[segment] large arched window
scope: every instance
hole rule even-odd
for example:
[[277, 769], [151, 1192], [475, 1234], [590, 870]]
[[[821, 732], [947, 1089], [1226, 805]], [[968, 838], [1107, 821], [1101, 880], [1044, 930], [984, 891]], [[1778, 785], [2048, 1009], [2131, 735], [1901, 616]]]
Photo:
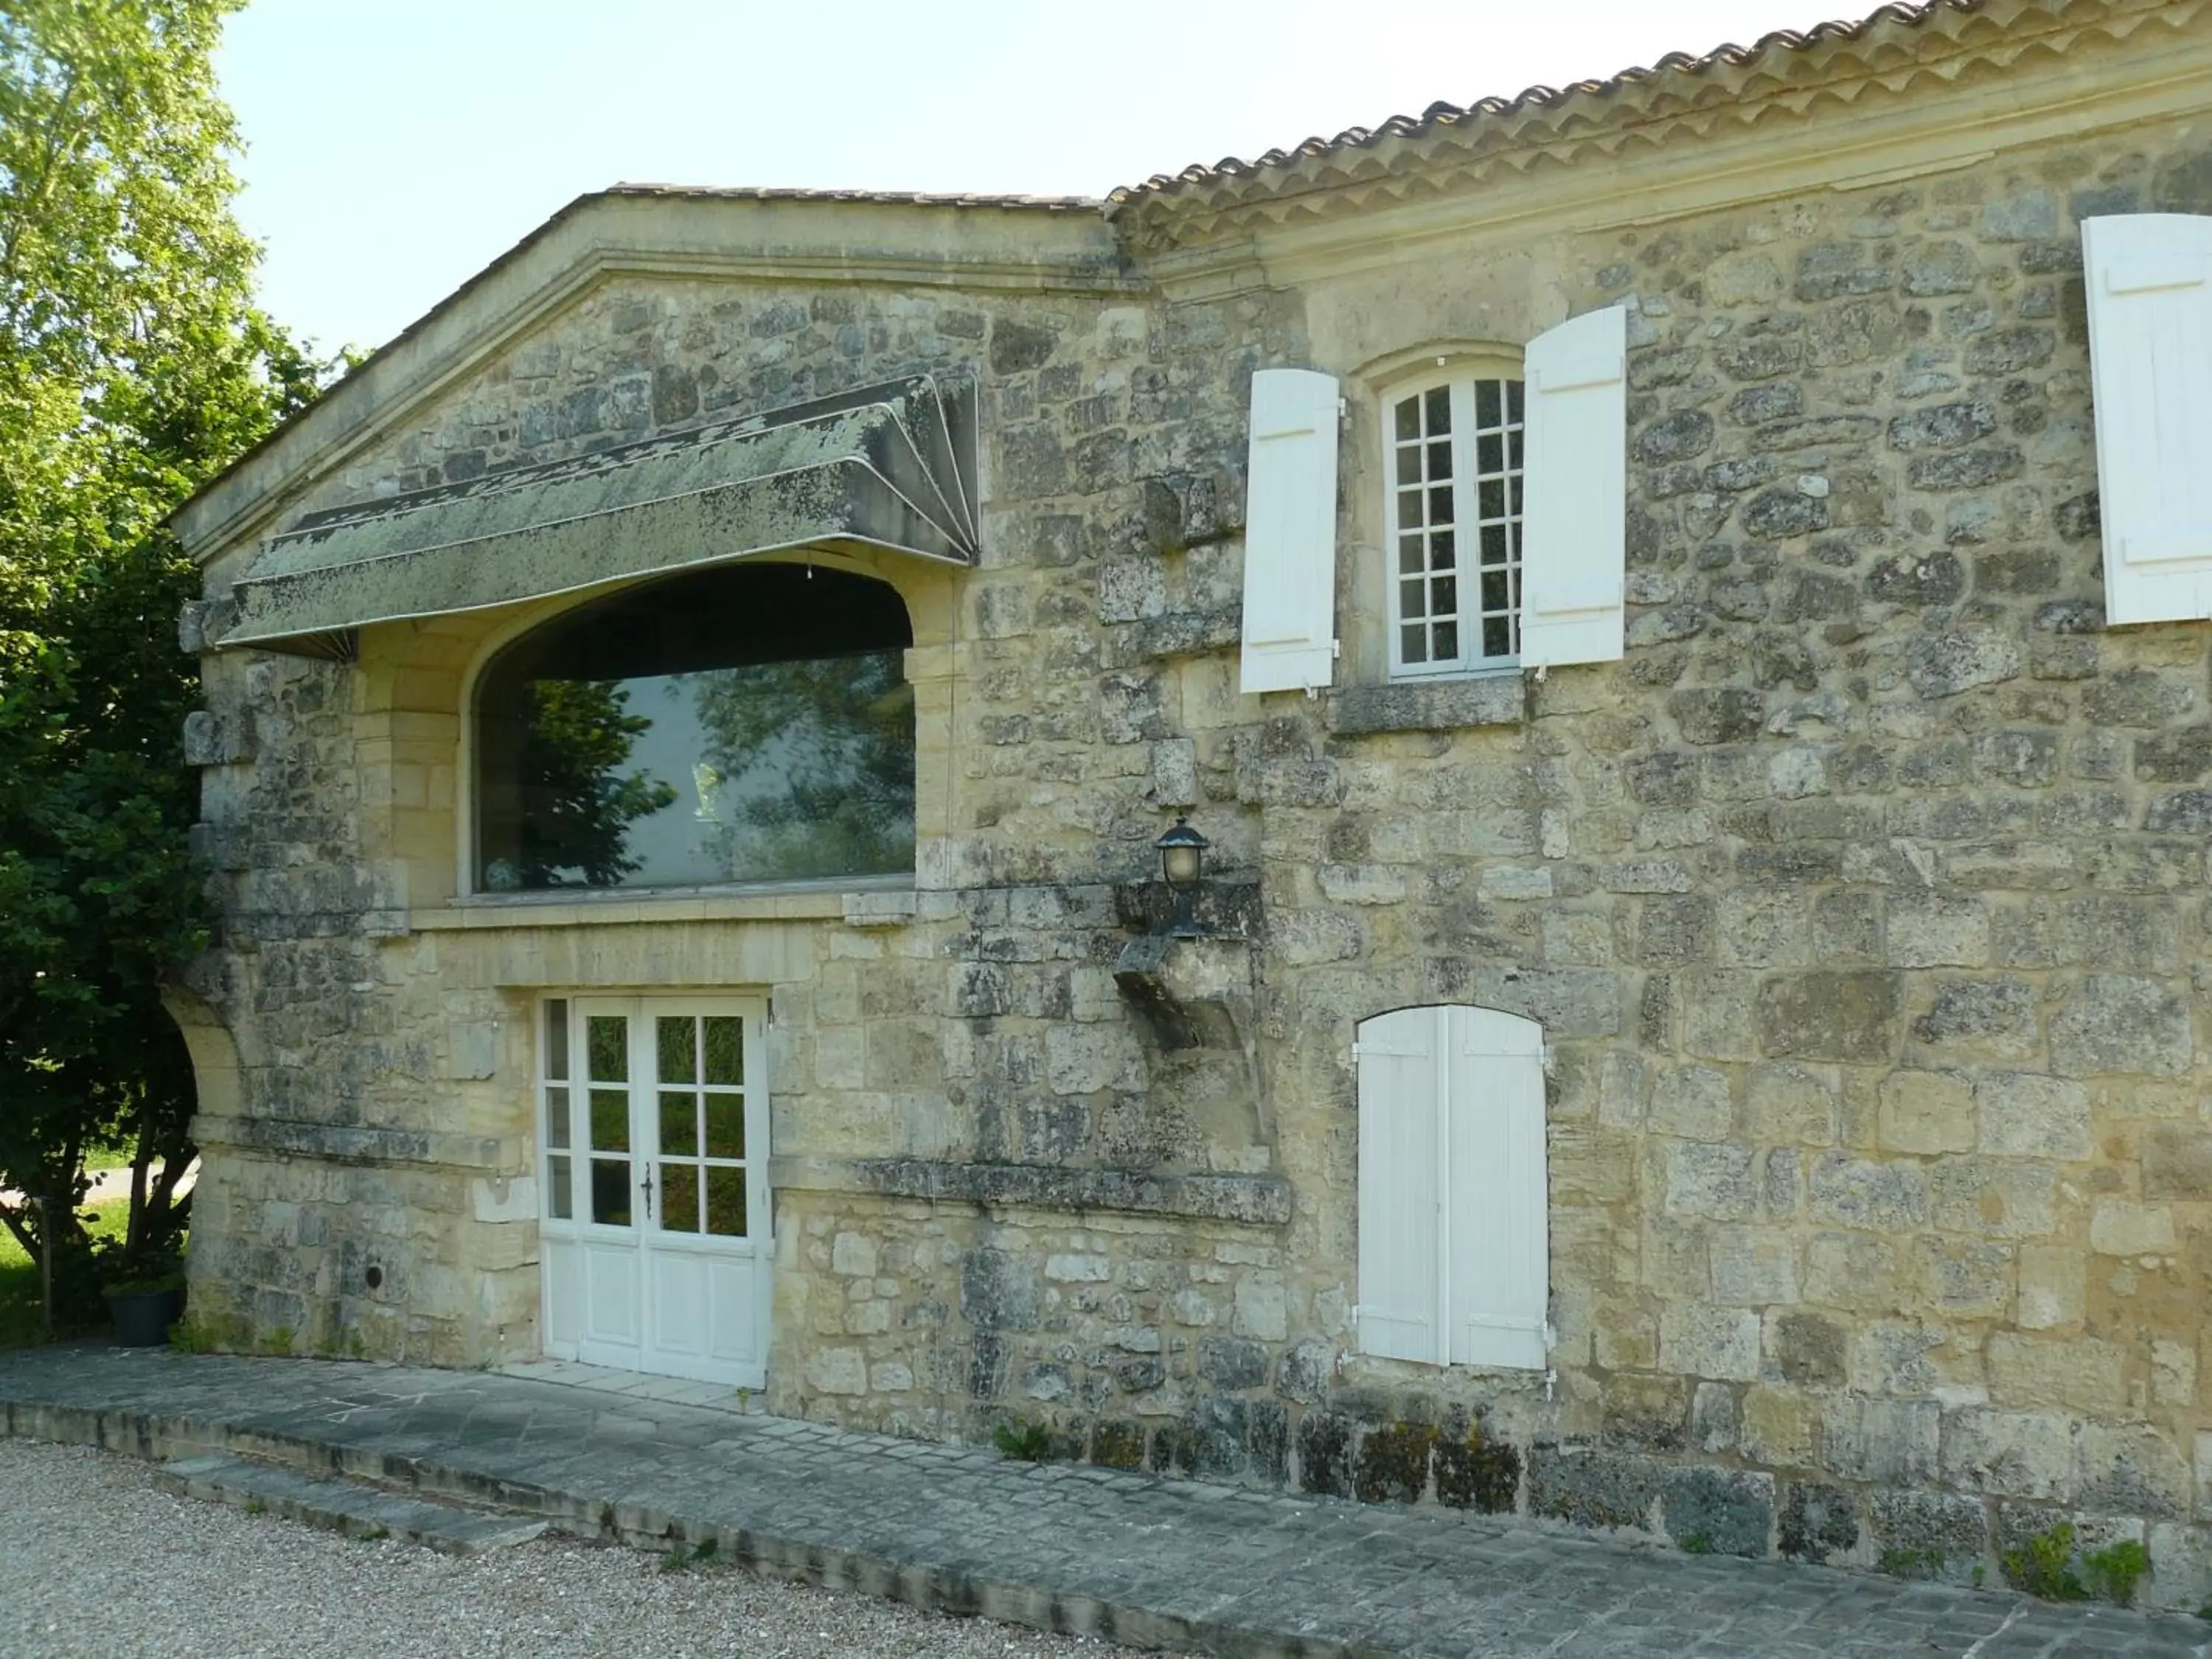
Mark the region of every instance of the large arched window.
[[566, 612], [507, 647], [483, 672], [476, 707], [477, 890], [491, 893], [571, 887], [641, 888], [877, 876], [912, 871], [915, 842], [913, 697], [902, 665], [912, 629], [901, 598], [884, 583], [819, 567], [757, 562], [686, 574], [635, 587]]

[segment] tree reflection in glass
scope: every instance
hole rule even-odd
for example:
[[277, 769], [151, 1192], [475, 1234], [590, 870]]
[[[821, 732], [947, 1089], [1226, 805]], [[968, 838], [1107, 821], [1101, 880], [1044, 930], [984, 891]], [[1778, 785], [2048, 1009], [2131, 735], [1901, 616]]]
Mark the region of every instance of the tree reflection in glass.
[[731, 821], [716, 821], [715, 840], [726, 879], [736, 881], [887, 873], [912, 868], [914, 854], [914, 702], [897, 650], [846, 657], [769, 664], [698, 676], [696, 705], [708, 759], [729, 797]]
[[568, 611], [507, 648], [483, 675], [477, 708], [478, 883], [488, 890], [684, 885], [890, 874], [911, 870], [914, 854], [914, 703], [902, 664], [911, 635], [902, 604], [886, 585], [844, 573], [785, 564], [746, 564], [666, 580]]

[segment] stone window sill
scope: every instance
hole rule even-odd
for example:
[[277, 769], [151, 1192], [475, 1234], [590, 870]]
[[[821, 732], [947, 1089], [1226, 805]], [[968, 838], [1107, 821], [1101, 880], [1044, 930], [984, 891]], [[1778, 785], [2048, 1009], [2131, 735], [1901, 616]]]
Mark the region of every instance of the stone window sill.
[[1416, 681], [1341, 687], [1328, 694], [1326, 719], [1331, 733], [1350, 736], [1403, 732], [1445, 731], [1474, 726], [1521, 723], [1526, 717], [1525, 676], [1518, 671], [1461, 679]]
[[829, 883], [787, 883], [747, 889], [695, 890], [665, 892], [608, 892], [590, 896], [489, 895], [461, 898], [445, 907], [412, 910], [406, 918], [410, 932], [496, 930], [725, 921], [853, 920], [860, 926], [882, 926], [910, 918], [915, 906], [910, 876]]

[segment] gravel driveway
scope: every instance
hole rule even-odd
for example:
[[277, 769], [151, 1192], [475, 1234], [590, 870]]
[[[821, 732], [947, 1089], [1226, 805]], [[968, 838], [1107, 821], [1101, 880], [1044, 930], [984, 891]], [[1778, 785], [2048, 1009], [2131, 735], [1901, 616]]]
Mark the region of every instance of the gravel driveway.
[[869, 1597], [817, 1590], [721, 1567], [669, 1574], [651, 1553], [554, 1538], [466, 1560], [392, 1541], [366, 1542], [153, 1491], [148, 1464], [88, 1449], [0, 1438], [0, 1659], [128, 1659], [134, 1655], [173, 1659], [477, 1659], [478, 1656], [695, 1659], [781, 1659], [787, 1656], [895, 1656], [908, 1659], [1108, 1659], [1133, 1650], [974, 1620], [951, 1620]]

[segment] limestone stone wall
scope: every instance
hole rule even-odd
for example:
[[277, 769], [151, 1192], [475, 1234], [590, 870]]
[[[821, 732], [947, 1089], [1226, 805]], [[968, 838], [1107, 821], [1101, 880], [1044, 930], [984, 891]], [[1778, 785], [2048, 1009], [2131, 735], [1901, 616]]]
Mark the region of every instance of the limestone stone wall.
[[[2212, 624], [2104, 629], [2078, 221], [2134, 208], [2212, 211], [2212, 149], [2194, 130], [2143, 129], [1863, 190], [1823, 191], [1651, 227], [1440, 243], [1380, 264], [1224, 299], [621, 278], [500, 355], [302, 506], [415, 488], [924, 369], [974, 367], [984, 389], [985, 565], [945, 577], [893, 571], [915, 613], [923, 835], [915, 890], [499, 912], [455, 905], [460, 720], [467, 668], [521, 613], [365, 629], [358, 665], [210, 657], [206, 848], [223, 873], [227, 930], [198, 981], [238, 1040], [246, 1107], [212, 1129], [193, 1297], [232, 1336], [473, 1364], [533, 1352], [537, 1299], [528, 1020], [541, 989], [730, 987], [772, 997], [777, 1261], [770, 1409], [938, 1437], [1034, 1424], [1058, 1455], [1656, 1534], [1683, 1546], [1969, 1577], [2057, 1521], [2149, 1543], [2162, 1601], [2203, 1599], [2201, 1362], [2212, 1206], [2201, 970], [2212, 793]], [[1382, 688], [1379, 410], [1417, 353], [1514, 346], [1564, 316], [1608, 303], [1631, 312], [1629, 651], [1623, 662], [1474, 685]], [[1355, 1353], [1355, 1024], [1374, 1012], [1444, 1000], [1532, 1015], [1547, 1031], [1553, 1358], [1550, 1374], [1441, 1371]], [[1285, 362], [1344, 378], [1339, 687], [1319, 699], [1235, 690], [1248, 373]], [[1214, 1041], [1167, 1047], [1114, 981], [1119, 952], [1158, 916], [1149, 839], [1188, 806], [1223, 872]]]

